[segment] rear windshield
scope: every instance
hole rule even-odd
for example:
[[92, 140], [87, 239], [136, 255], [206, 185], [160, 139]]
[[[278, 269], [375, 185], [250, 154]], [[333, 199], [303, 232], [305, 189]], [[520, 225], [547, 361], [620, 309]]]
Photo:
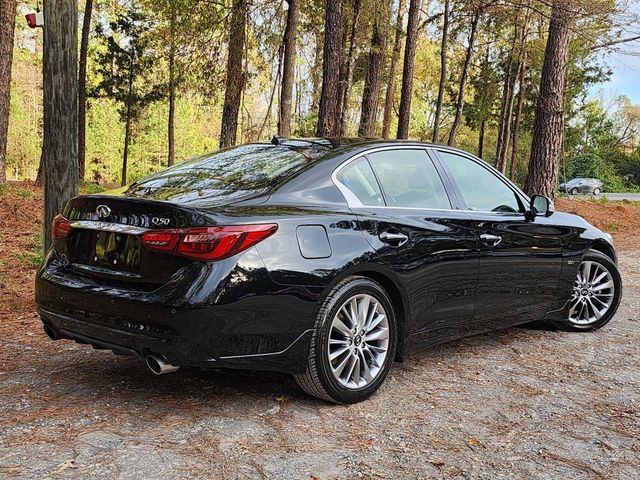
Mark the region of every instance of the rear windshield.
[[236, 196], [265, 189], [278, 183], [293, 175], [320, 155], [311, 153], [306, 149], [264, 144], [254, 144], [231, 148], [193, 158], [132, 184], [126, 194], [168, 200], [176, 200], [186, 197], [197, 197], [217, 195]]

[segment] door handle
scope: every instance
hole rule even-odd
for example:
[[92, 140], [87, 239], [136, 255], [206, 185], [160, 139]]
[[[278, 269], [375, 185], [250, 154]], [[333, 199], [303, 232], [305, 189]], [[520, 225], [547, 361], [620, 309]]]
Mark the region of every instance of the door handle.
[[502, 241], [502, 237], [500, 236], [489, 234], [481, 234], [480, 237], [481, 241], [492, 246], [497, 246]]
[[407, 235], [397, 232], [396, 233], [385, 231], [379, 234], [379, 239], [383, 242], [393, 246], [402, 246], [407, 242], [409, 238]]

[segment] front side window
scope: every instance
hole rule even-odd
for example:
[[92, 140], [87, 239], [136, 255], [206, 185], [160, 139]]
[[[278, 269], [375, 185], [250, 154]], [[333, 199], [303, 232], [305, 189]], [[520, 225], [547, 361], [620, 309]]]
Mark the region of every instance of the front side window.
[[349, 164], [337, 173], [337, 180], [346, 187], [351, 194], [364, 206], [384, 206], [384, 200], [378, 184], [371, 168], [369, 164], [365, 158], [361, 158]]
[[447, 165], [455, 183], [456, 183], [466, 205], [467, 209], [476, 211], [514, 213], [520, 212], [520, 206], [515, 193], [497, 176], [492, 172], [479, 164], [465, 157], [445, 151], [439, 151], [439, 154]]
[[403, 207], [437, 209], [451, 209], [451, 205], [443, 183], [433, 163], [424, 150], [401, 149], [397, 150], [386, 150], [373, 153], [367, 155], [383, 189], [388, 207]]

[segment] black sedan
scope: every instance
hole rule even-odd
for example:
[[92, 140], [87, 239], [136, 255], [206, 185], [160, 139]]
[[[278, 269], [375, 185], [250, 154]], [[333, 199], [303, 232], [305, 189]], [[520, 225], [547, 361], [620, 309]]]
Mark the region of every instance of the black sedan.
[[394, 361], [412, 351], [464, 336], [539, 320], [565, 330], [580, 332], [600, 328], [613, 317], [621, 298], [621, 282], [611, 238], [576, 215], [554, 212], [552, 201], [539, 195], [530, 199], [511, 182], [480, 159], [457, 149], [413, 142], [275, 139], [269, 144], [248, 144], [197, 157], [108, 194], [78, 196], [70, 201], [53, 223], [53, 244], [36, 279], [36, 298], [46, 333], [54, 340], [65, 338], [142, 359], [154, 373], [161, 374], [186, 366], [208, 369], [254, 369], [291, 373], [307, 393], [334, 402], [351, 403], [366, 399], [380, 387]]

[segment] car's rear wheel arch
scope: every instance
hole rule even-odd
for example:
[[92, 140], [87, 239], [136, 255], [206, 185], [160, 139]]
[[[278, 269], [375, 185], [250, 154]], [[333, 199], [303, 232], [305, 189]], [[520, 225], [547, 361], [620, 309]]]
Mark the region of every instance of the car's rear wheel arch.
[[396, 316], [397, 326], [397, 338], [396, 359], [400, 360], [404, 354], [405, 340], [409, 324], [409, 308], [406, 296], [397, 281], [393, 279], [391, 275], [377, 269], [365, 268], [361, 270], [352, 270], [336, 279], [328, 286], [327, 295], [333, 287], [348, 277], [362, 277], [367, 278], [379, 284], [386, 292], [390, 298]]

